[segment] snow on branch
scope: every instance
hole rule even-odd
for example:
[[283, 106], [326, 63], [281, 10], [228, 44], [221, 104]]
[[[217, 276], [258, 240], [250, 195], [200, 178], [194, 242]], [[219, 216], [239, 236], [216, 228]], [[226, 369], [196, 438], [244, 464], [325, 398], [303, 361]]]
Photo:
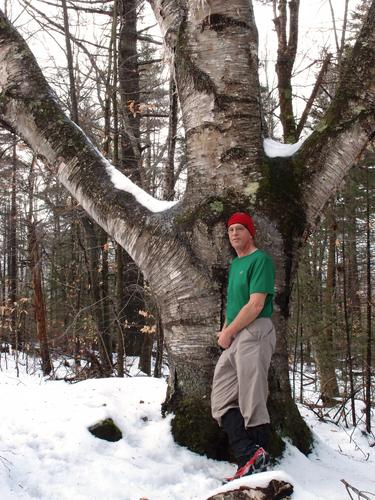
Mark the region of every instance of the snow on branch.
[[264, 150], [266, 155], [271, 158], [282, 157], [289, 157], [295, 154], [301, 147], [307, 137], [305, 137], [296, 143], [292, 144], [284, 144], [268, 138], [263, 140], [263, 144]]
[[122, 173], [107, 161], [106, 162], [106, 170], [113, 184], [117, 189], [125, 191], [133, 195], [140, 204], [149, 210], [155, 213], [164, 211], [172, 207], [178, 203], [178, 201], [165, 201], [157, 199], [152, 196], [132, 182], [129, 178]]

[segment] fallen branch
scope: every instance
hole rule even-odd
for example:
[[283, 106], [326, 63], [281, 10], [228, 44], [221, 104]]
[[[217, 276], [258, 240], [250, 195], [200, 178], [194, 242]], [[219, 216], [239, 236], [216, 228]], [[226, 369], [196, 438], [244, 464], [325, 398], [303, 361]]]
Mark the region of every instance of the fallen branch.
[[276, 480], [275, 479], [270, 481], [267, 487], [257, 487], [253, 488], [246, 486], [242, 486], [236, 489], [215, 494], [206, 500], [283, 500], [289, 498], [293, 491], [293, 486], [288, 482]]

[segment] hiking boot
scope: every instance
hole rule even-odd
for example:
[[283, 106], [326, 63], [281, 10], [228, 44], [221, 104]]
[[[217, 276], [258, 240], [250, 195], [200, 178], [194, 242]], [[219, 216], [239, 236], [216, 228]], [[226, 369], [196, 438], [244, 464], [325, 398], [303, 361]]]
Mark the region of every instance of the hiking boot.
[[266, 471], [267, 467], [270, 462], [270, 458], [268, 453], [262, 447], [258, 447], [258, 448], [254, 454], [245, 464], [245, 465], [238, 469], [234, 476], [226, 479], [225, 483], [250, 475], [257, 473]]

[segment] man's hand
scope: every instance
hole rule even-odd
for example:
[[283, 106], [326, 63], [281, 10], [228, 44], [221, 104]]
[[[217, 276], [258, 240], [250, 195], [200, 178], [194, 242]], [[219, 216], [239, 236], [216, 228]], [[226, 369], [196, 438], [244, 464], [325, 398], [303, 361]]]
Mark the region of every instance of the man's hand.
[[231, 344], [233, 340], [233, 336], [232, 335], [227, 329], [228, 328], [224, 328], [223, 330], [217, 333], [218, 341], [219, 346], [224, 349], [227, 349]]

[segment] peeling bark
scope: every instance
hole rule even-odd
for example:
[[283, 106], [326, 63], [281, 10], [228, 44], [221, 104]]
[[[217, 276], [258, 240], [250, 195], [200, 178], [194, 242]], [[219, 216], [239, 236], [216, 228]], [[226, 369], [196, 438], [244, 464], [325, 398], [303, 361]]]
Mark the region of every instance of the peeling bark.
[[174, 0], [151, 0], [151, 4], [159, 23], [172, 59], [184, 126], [187, 138], [188, 200], [191, 205], [195, 205], [197, 201], [215, 195], [223, 195], [229, 188], [240, 193], [252, 182], [257, 182], [261, 176], [260, 164], [261, 158], [261, 119], [257, 48], [258, 38], [251, 1], [237, 0], [230, 2], [214, 0], [195, 7], [193, 1], [185, 6]]

